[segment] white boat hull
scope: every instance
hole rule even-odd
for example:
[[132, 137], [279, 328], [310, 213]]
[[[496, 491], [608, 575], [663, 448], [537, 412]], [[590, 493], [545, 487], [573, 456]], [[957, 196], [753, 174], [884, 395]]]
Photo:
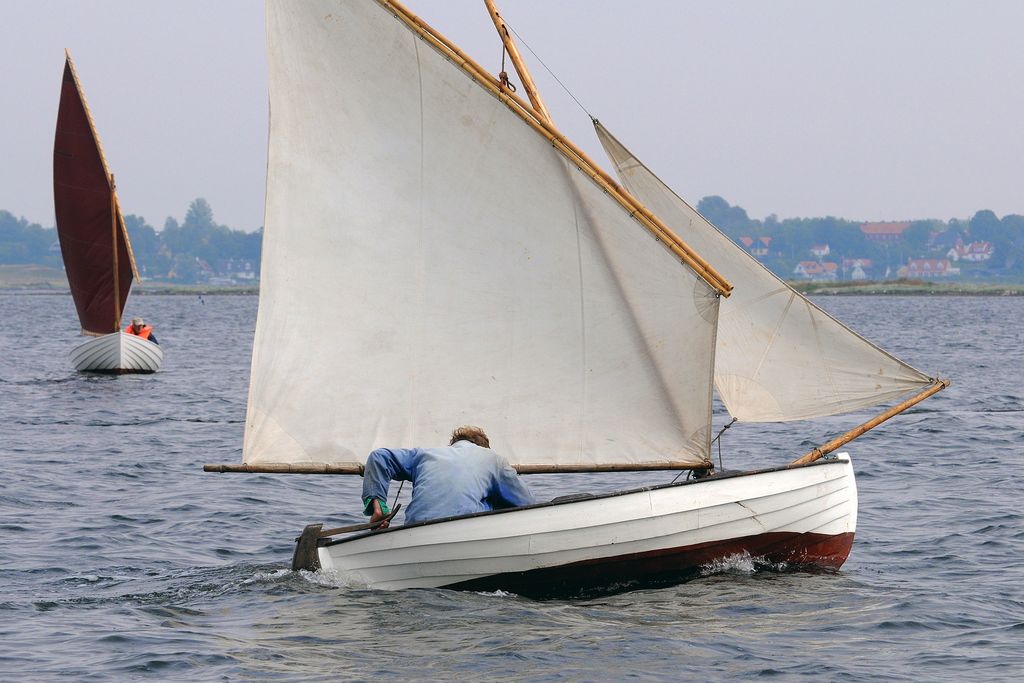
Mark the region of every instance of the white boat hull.
[[70, 356], [72, 364], [78, 371], [122, 374], [127, 373], [152, 373], [160, 368], [164, 354], [158, 345], [140, 337], [122, 332], [116, 332], [93, 338], [72, 350]]
[[335, 573], [346, 583], [380, 589], [439, 587], [476, 590], [508, 590], [524, 595], [562, 595], [681, 579], [714, 561], [744, 553], [771, 563], [839, 568], [849, 554], [856, 528], [857, 494], [851, 461], [845, 456], [800, 467], [728, 475], [565, 502], [557, 502], [434, 521], [363, 534], [335, 541], [320, 539], [315, 555], [321, 568]]

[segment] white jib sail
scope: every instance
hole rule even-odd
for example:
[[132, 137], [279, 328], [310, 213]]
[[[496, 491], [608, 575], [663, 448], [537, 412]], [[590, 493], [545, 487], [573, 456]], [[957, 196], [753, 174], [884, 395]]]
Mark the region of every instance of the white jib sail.
[[245, 463], [362, 462], [372, 448], [443, 445], [454, 426], [477, 423], [488, 432], [493, 447], [515, 464], [699, 462], [708, 454], [718, 295], [505, 105], [374, 1], [274, 0], [267, 4], [271, 121], [262, 274], [244, 448]]
[[932, 383], [930, 378], [851, 331], [801, 295], [740, 248], [677, 195], [637, 159], [600, 124], [595, 122], [598, 137], [616, 168], [622, 184], [733, 284], [735, 290], [720, 310], [714, 380], [723, 402], [734, 417], [747, 422], [786, 421], [838, 414], [885, 402]]

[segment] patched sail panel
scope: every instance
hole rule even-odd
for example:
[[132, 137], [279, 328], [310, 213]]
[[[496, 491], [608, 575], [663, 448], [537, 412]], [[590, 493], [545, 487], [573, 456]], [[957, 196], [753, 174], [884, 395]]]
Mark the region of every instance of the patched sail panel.
[[717, 295], [605, 193], [495, 97], [375, 2], [337, 0], [272, 0], [267, 11], [271, 122], [261, 290], [253, 356], [244, 452], [245, 463], [361, 462], [374, 447], [443, 445], [454, 426], [477, 423], [488, 432], [493, 447], [516, 464], [699, 462], [708, 455]]
[[64, 69], [55, 137], [53, 162], [55, 217], [65, 269], [83, 332], [104, 335], [118, 330], [119, 318], [133, 281], [133, 264], [126, 233], [97, 136], [71, 62], [67, 56]]
[[743, 421], [786, 421], [838, 414], [889, 401], [930, 384], [930, 378], [851, 331], [783, 282], [701, 216], [640, 162], [598, 122], [596, 131], [624, 186], [727, 278], [736, 288], [720, 310], [715, 367], [715, 384], [731, 415]]

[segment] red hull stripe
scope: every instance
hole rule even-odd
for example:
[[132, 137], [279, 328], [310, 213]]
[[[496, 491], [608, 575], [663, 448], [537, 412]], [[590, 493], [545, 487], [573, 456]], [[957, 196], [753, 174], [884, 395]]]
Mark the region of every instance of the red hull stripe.
[[745, 553], [756, 559], [774, 564], [785, 563], [790, 566], [838, 569], [846, 560], [851, 550], [854, 538], [854, 533], [831, 535], [811, 533], [771, 532], [752, 536], [711, 542], [688, 546], [584, 561], [556, 567], [494, 575], [445, 586], [450, 589], [484, 591], [504, 590], [531, 597], [552, 597], [606, 592], [646, 585], [662, 585], [690, 578], [699, 572], [701, 567], [721, 559]]

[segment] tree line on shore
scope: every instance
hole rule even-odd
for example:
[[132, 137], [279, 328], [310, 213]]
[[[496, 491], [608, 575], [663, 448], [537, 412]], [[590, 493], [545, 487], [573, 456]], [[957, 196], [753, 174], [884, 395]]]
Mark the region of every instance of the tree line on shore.
[[763, 220], [751, 219], [743, 208], [731, 205], [719, 195], [702, 198], [696, 209], [737, 243], [745, 236], [769, 238], [768, 253], [760, 258], [774, 272], [784, 278], [791, 278], [798, 262], [814, 259], [809, 250], [816, 245], [828, 245], [831, 259], [835, 261], [868, 259], [875, 262], [879, 280], [887, 270], [895, 278], [898, 269], [912, 259], [942, 259], [958, 243], [986, 242], [992, 245], [992, 256], [982, 263], [972, 264], [968, 273], [980, 279], [1021, 278], [1024, 274], [1024, 215], [1009, 214], [999, 218], [992, 210], [979, 210], [969, 219], [953, 219], [945, 221], [935, 219], [909, 220], [896, 242], [873, 241], [861, 228], [864, 223], [835, 217], [779, 219], [774, 213]]
[[[743, 208], [729, 204], [723, 197], [709, 196], [697, 203], [697, 210], [735, 241], [768, 238], [761, 260], [781, 277], [790, 279], [797, 264], [812, 258], [809, 251], [813, 246], [828, 244], [832, 260], [873, 260], [879, 279], [885, 273], [895, 277], [898, 268], [913, 258], [941, 258], [957, 240], [991, 242], [993, 255], [982, 264], [973, 264], [968, 274], [979, 279], [1019, 279], [1024, 276], [1024, 216], [1012, 214], [1000, 218], [991, 210], [980, 210], [969, 219], [933, 220], [911, 220], [897, 243], [881, 243], [871, 240], [861, 229], [862, 223], [836, 217], [779, 219], [774, 213], [763, 220], [751, 219]], [[126, 215], [125, 222], [141, 276], [149, 280], [180, 283], [206, 282], [237, 277], [258, 280], [262, 231], [246, 232], [216, 223], [210, 204], [199, 197], [190, 204], [182, 222], [168, 216], [161, 230], [154, 229], [142, 216]], [[0, 210], [0, 265], [33, 264], [62, 268], [62, 262], [56, 231]]]
[[[251, 279], [258, 279], [263, 228], [255, 232], [246, 232], [216, 223], [211, 206], [204, 198], [197, 198], [190, 205], [182, 222], [168, 216], [161, 231], [157, 231], [143, 217], [131, 214], [123, 217], [140, 275], [143, 279], [179, 283], [203, 282], [216, 278], [248, 273]], [[35, 264], [63, 268], [56, 227], [43, 227], [0, 209], [0, 265]]]

